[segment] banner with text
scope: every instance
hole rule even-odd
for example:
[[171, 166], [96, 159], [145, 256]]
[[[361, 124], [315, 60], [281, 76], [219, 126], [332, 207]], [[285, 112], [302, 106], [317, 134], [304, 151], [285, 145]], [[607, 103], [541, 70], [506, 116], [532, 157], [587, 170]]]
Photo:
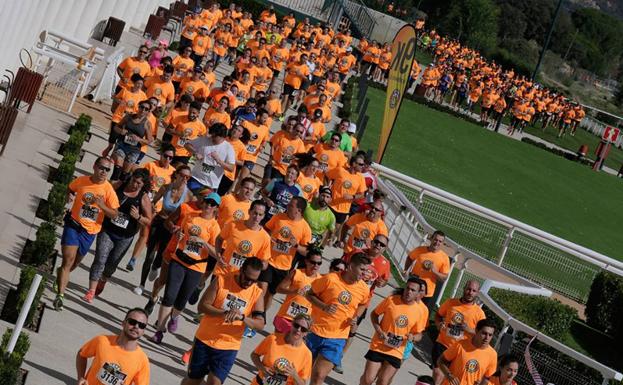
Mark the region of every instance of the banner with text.
[[386, 101], [381, 131], [379, 146], [377, 153], [377, 162], [381, 163], [385, 151], [399, 110], [400, 108], [416, 51], [416, 33], [413, 25], [407, 24], [398, 31], [393, 41], [391, 50], [392, 56], [391, 67], [390, 65], [389, 72]]

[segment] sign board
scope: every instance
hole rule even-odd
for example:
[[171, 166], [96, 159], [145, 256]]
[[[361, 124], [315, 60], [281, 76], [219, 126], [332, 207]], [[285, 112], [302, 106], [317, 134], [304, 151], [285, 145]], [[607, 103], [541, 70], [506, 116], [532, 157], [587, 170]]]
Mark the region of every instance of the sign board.
[[621, 129], [608, 126], [607, 126], [603, 133], [602, 138], [602, 140], [607, 142], [614, 143], [615, 143], [618, 138], [620, 134], [620, 130]]

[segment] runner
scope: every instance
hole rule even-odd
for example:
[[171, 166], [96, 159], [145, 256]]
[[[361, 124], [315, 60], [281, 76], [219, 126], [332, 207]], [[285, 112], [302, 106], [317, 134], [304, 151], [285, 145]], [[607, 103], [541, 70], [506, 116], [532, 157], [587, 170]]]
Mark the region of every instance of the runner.
[[452, 298], [445, 301], [438, 310], [435, 316], [435, 325], [439, 331], [439, 335], [432, 349], [433, 371], [433, 376], [436, 385], [440, 385], [443, 379], [443, 374], [438, 365], [439, 359], [445, 351], [460, 342], [471, 338], [475, 333], [475, 328], [477, 323], [485, 318], [485, 314], [482, 310], [475, 302], [479, 291], [480, 285], [478, 281], [470, 280], [465, 283], [462, 298]]
[[301, 171], [297, 179], [297, 183], [301, 188], [303, 197], [310, 203], [314, 198], [318, 196], [319, 190], [322, 185], [322, 181], [317, 177], [316, 173], [320, 164], [318, 160], [314, 158], [313, 154], [307, 153], [302, 153], [298, 154], [295, 154], [296, 162]]
[[171, 122], [165, 131], [172, 136], [171, 144], [175, 147], [176, 155], [172, 162], [175, 167], [181, 164], [187, 164], [190, 159], [190, 152], [185, 148], [185, 144], [201, 136], [205, 136], [207, 132], [205, 125], [198, 118], [203, 104], [193, 100], [190, 104], [187, 116], [181, 116]]
[[139, 227], [147, 225], [151, 222], [152, 214], [152, 206], [148, 194], [151, 189], [149, 172], [144, 167], [134, 171], [130, 179], [125, 182], [119, 182], [113, 185], [120, 205], [118, 209], [117, 216], [113, 219], [105, 218], [102, 224], [102, 229], [97, 236], [95, 257], [91, 265], [89, 275], [89, 289], [83, 298], [87, 303], [92, 303], [94, 298], [102, 292], [107, 281], [115, 272], [119, 263], [133, 242], [135, 234], [139, 231]]
[[343, 249], [344, 255], [351, 253], [356, 249], [362, 250], [370, 248], [373, 240], [377, 234], [388, 236], [388, 230], [381, 216], [385, 213], [381, 200], [377, 200], [370, 205], [370, 208], [363, 213], [358, 213], [350, 217], [343, 225], [338, 242], [336, 242], [335, 247]]
[[504, 355], [500, 361], [498, 371], [491, 377], [489, 381], [491, 385], [518, 385], [516, 381], [514, 380], [518, 373], [519, 367], [519, 360], [515, 355], [507, 354], [509, 355]]
[[231, 171], [225, 170], [217, 191], [219, 195], [223, 196], [230, 192], [236, 180], [236, 176], [239, 174], [240, 168], [244, 166], [244, 157], [246, 153], [246, 147], [243, 141], [249, 142], [250, 137], [249, 132], [240, 125], [234, 125], [228, 132], [228, 136], [226, 140], [231, 144], [235, 155], [235, 161], [234, 170]]
[[351, 208], [352, 202], [356, 199], [362, 198], [366, 190], [366, 183], [361, 171], [365, 165], [365, 157], [361, 155], [356, 155], [350, 159], [349, 168], [337, 167], [330, 171], [326, 174], [326, 178], [329, 180], [333, 198], [330, 206], [336, 218], [337, 227], [336, 233], [341, 235], [341, 227], [348, 218]]
[[116, 70], [120, 80], [115, 89], [115, 94], [119, 94], [122, 88], [127, 90], [131, 89], [135, 81], [131, 78], [134, 74], [144, 78], [151, 72], [151, 68], [146, 59], [150, 49], [145, 45], [141, 45], [138, 50], [137, 55], [138, 56], [125, 58], [119, 65]]
[[305, 339], [312, 325], [312, 320], [310, 316], [303, 313], [295, 316], [290, 329], [286, 334], [272, 334], [267, 336], [255, 349], [251, 354], [251, 359], [258, 372], [255, 378], [251, 381], [251, 385], [272, 384], [282, 384], [305, 385], [311, 376], [312, 360], [312, 354], [305, 344]]
[[256, 283], [263, 266], [263, 261], [253, 256], [245, 259], [239, 271], [233, 271], [217, 277], [212, 281], [200, 301], [198, 307], [198, 311], [204, 314], [196, 333], [192, 352], [186, 376], [181, 385], [200, 385], [207, 374], [207, 383], [213, 385], [221, 385], [227, 377], [234, 363], [241, 345], [241, 341], [245, 326], [257, 330], [262, 330], [265, 325], [265, 313], [263, 308], [262, 291]]
[[265, 110], [259, 110], [255, 121], [253, 122], [247, 120], [242, 122], [241, 125], [249, 131], [250, 135], [250, 139], [246, 146], [246, 153], [244, 159], [244, 167], [242, 167], [239, 177], [240, 179], [250, 176], [259, 155], [263, 152], [265, 144], [269, 140], [270, 134], [269, 127], [266, 126], [266, 122], [268, 118], [268, 112]]
[[[141, 308], [133, 308], [127, 312], [122, 323], [122, 329], [120, 335], [100, 335], [88, 341], [81, 347], [76, 356], [77, 385], [112, 384], [143, 385], [150, 385], [150, 369], [148, 357], [139, 346], [138, 341], [143, 335], [147, 324], [147, 314]], [[91, 357], [93, 359], [87, 372], [88, 362]]]
[[378, 385], [390, 385], [394, 376], [400, 368], [407, 344], [417, 342], [422, 339], [422, 334], [428, 323], [428, 309], [421, 299], [426, 291], [426, 283], [421, 279], [411, 276], [407, 281], [405, 287], [395, 290], [393, 294], [385, 299], [375, 308], [370, 317], [373, 328], [375, 332], [368, 351], [365, 356], [366, 360], [365, 368], [360, 380], [360, 385], [370, 385], [374, 382]]
[[314, 359], [314, 365], [312, 370], [311, 385], [318, 385], [323, 384], [326, 377], [335, 365], [340, 365], [342, 357], [342, 351], [349, 335], [355, 335], [357, 328], [357, 318], [364, 312], [369, 293], [369, 288], [361, 279], [371, 262], [365, 254], [361, 253], [352, 256], [347, 268], [342, 272], [328, 274], [314, 281], [311, 289], [307, 294], [307, 298], [312, 304], [312, 315], [314, 322], [311, 333], [307, 336], [307, 344], [312, 352]]
[[269, 208], [264, 219], [264, 223], [268, 222], [272, 217], [274, 215], [285, 212], [288, 205], [293, 198], [301, 196], [302, 194], [300, 186], [296, 183], [299, 173], [298, 168], [294, 165], [290, 165], [287, 169], [284, 179], [278, 178], [273, 179], [266, 187], [260, 190], [261, 195]]
[[325, 247], [330, 239], [332, 238], [336, 223], [335, 215], [329, 207], [332, 199], [332, 190], [328, 187], [324, 186], [320, 188], [318, 196], [307, 206], [304, 212], [304, 218], [310, 226], [312, 233], [312, 243], [319, 245], [321, 247]]
[[489, 345], [495, 332], [495, 323], [491, 320], [483, 319], [477, 322], [474, 336], [457, 343], [443, 353], [438, 361], [438, 365], [444, 377], [443, 385], [468, 385], [477, 384], [484, 385], [488, 384], [491, 376], [495, 373], [497, 364], [497, 353], [494, 348]]
[[101, 230], [104, 217], [113, 218], [117, 217], [119, 202], [114, 188], [106, 178], [112, 167], [111, 159], [100, 157], [94, 163], [92, 176], [82, 176], [75, 179], [68, 186], [69, 195], [73, 202], [71, 209], [65, 216], [61, 243], [62, 261], [61, 265], [57, 270], [57, 294], [53, 303], [55, 310], [59, 311], [63, 310], [64, 293], [69, 279], [70, 272], [74, 270], [88, 252], [96, 236]]
[[349, 162], [344, 152], [339, 147], [341, 140], [341, 135], [338, 133], [333, 133], [330, 137], [328, 143], [318, 143], [313, 148], [314, 156], [319, 162], [319, 168], [316, 175], [324, 182], [326, 182], [326, 173], [335, 169], [344, 167]]
[[442, 231], [438, 230], [431, 235], [431, 240], [429, 246], [421, 246], [411, 251], [408, 256], [405, 262], [403, 274], [406, 276], [413, 275], [420, 277], [427, 283], [427, 292], [423, 301], [432, 311], [433, 299], [437, 283], [441, 283], [447, 279], [450, 269], [450, 260], [447, 254], [441, 248], [445, 239], [445, 235]]
[[221, 205], [219, 206], [218, 219], [219, 224], [222, 229], [229, 223], [233, 221], [244, 220], [248, 219], [248, 214], [252, 201], [251, 199], [255, 190], [256, 184], [255, 180], [250, 177], [243, 179], [234, 193], [227, 194], [222, 197]]

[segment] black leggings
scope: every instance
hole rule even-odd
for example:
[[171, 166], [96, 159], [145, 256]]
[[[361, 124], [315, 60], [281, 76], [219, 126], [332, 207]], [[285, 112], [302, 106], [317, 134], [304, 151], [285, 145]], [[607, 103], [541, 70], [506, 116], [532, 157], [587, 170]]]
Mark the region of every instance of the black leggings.
[[140, 285], [144, 286], [151, 269], [157, 269], [161, 267], [163, 254], [168, 243], [172, 236], [170, 232], [165, 228], [163, 219], [158, 215], [152, 222], [152, 223], [147, 244], [147, 248], [145, 260], [142, 267]]
[[174, 306], [176, 310], [181, 311], [184, 309], [191, 295], [197, 287], [203, 274], [198, 271], [189, 269], [178, 262], [173, 259], [169, 264], [165, 293], [161, 304], [166, 307]]

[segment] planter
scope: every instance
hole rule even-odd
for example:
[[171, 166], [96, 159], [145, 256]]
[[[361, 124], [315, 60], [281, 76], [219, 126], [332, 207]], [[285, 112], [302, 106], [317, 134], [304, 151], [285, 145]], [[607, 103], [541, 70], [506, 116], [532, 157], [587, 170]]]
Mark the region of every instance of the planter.
[[52, 183], [55, 182], [56, 177], [55, 173], [56, 175], [57, 168], [52, 166], [48, 166], [48, 175], [46, 180], [48, 183]]
[[[46, 264], [38, 266], [36, 268], [45, 273], [52, 274], [54, 273], [53, 270], [57, 259], [59, 254], [58, 250], [54, 250], [46, 259]], [[19, 259], [19, 262], [23, 264], [32, 265], [30, 250], [29, 250], [32, 246], [34, 241], [27, 239]]]
[[[0, 314], [0, 319], [9, 323], [14, 324], [17, 320], [19, 314], [16, 310], [17, 299], [18, 297], [18, 292], [16, 288], [11, 288], [6, 298], [4, 305]], [[27, 324], [23, 324], [25, 328], [34, 332], [38, 333], [40, 328], [43, 315], [46, 307], [44, 302], [40, 302], [36, 312], [31, 323]]]
[[[83, 159], [86, 153], [86, 151], [81, 149], [79, 153], [77, 158], [78, 162], [81, 162]], [[65, 146], [67, 144], [63, 143], [59, 146], [57, 153], [64, 156]]]
[[63, 214], [56, 218], [50, 218], [48, 214], [48, 202], [47, 200], [42, 198], [40, 201], [39, 205], [37, 206], [36, 213], [36, 217], [45, 221], [48, 221], [54, 223], [58, 225], [62, 225], [63, 221], [62, 220]]
[[[67, 132], [70, 136], [75, 130], [76, 132], [76, 127], [75, 125], [71, 125], [68, 130]], [[89, 132], [86, 132], [86, 135], [85, 142], [89, 142], [92, 136], [93, 135]]]

